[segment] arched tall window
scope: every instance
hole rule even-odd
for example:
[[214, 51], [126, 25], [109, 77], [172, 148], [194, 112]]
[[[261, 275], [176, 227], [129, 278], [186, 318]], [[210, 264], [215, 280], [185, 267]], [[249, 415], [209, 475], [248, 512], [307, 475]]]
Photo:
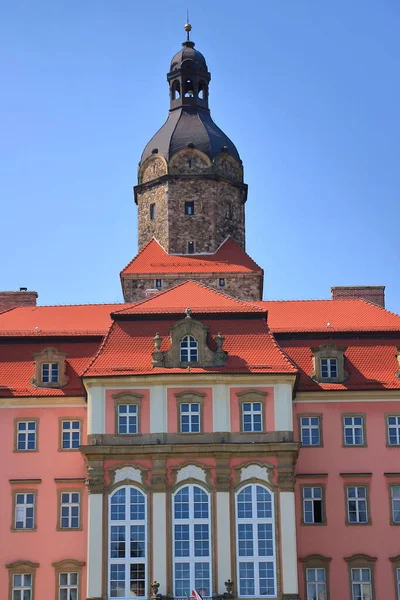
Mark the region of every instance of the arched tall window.
[[180, 362], [198, 362], [198, 342], [194, 337], [190, 335], [186, 335], [181, 339], [180, 346]]
[[276, 597], [276, 557], [274, 511], [274, 501], [273, 494], [264, 486], [257, 484], [250, 484], [241, 489], [236, 495], [237, 551], [237, 562], [239, 597]]
[[204, 489], [196, 485], [191, 484], [179, 489], [173, 496], [173, 560], [174, 596], [179, 597], [189, 597], [194, 588], [204, 597], [211, 596], [212, 590], [211, 555], [211, 517], [210, 496]]
[[137, 488], [132, 486], [126, 486], [118, 489], [109, 498], [109, 541], [108, 546], [109, 568], [109, 597], [124, 600], [130, 600], [133, 596], [143, 598], [147, 596], [146, 584], [147, 580], [147, 503], [145, 494]]

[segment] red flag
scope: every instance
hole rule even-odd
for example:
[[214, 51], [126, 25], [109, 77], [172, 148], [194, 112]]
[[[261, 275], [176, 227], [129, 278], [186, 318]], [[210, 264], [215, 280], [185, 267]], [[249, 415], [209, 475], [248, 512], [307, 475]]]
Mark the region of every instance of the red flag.
[[192, 591], [192, 596], [194, 599], [195, 600], [203, 600], [202, 596], [194, 589]]

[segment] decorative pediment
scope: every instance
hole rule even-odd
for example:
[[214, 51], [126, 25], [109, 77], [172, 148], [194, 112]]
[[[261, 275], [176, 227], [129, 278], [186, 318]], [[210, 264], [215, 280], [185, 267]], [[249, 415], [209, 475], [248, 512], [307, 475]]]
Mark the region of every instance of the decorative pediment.
[[184, 466], [177, 471], [176, 480], [177, 484], [183, 481], [190, 479], [199, 480], [206, 484], [206, 474], [205, 470], [198, 466], [193, 464]]
[[268, 468], [259, 464], [251, 464], [241, 468], [240, 477], [241, 482], [245, 481], [249, 479], [257, 479], [262, 481], [269, 482], [269, 475]]
[[153, 366], [158, 367], [175, 368], [224, 366], [226, 363], [227, 354], [222, 348], [225, 338], [219, 333], [215, 338], [215, 342], [217, 346], [217, 350], [211, 350], [207, 343], [208, 327], [191, 317], [191, 310], [189, 307], [185, 312], [187, 316], [170, 327], [170, 348], [164, 352], [161, 349], [163, 339], [158, 332], [153, 339], [155, 347], [152, 357]]
[[[35, 375], [31, 380], [31, 384], [37, 387], [41, 387], [60, 388], [65, 386], [70, 381], [66, 374], [66, 358], [67, 354], [59, 351], [54, 347], [47, 347], [40, 352], [34, 354], [35, 366]], [[58, 365], [55, 369], [52, 365]]]

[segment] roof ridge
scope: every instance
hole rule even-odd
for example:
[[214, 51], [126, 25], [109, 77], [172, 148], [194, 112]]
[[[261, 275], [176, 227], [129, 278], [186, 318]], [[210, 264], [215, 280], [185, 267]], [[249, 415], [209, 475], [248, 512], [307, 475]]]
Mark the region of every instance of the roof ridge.
[[364, 298], [358, 298], [367, 304], [374, 306], [385, 312], [397, 317], [400, 317], [400, 315], [399, 314], [389, 310], [385, 307], [382, 307], [382, 306]]
[[218, 252], [229, 239], [231, 239], [234, 244], [248, 257], [250, 261], [251, 261], [264, 273], [264, 269], [247, 253], [245, 249], [241, 247], [237, 241], [229, 234], [224, 241], [220, 245], [216, 251], [216, 253]]
[[[127, 303], [121, 302], [106, 302], [102, 303], [93, 303], [71, 304], [63, 304], [45, 305], [25, 306], [21, 306], [13, 307], [13, 309], [22, 308], [36, 309], [39, 308], [51, 308], [72, 307], [95, 306], [112, 306], [121, 304], [122, 305]], [[5, 311], [0, 314], [1, 315], [5, 313], [10, 311]]]
[[112, 328], [116, 325], [115, 321], [112, 321], [105, 336], [104, 337], [97, 351], [80, 376], [83, 377], [85, 374], [94, 363], [97, 358], [102, 350], [111, 333]]
[[130, 261], [120, 272], [120, 277], [126, 269], [147, 249], [153, 242], [156, 242], [161, 249], [167, 254], [168, 254], [164, 247], [163, 247], [157, 239], [153, 236], [139, 251]]

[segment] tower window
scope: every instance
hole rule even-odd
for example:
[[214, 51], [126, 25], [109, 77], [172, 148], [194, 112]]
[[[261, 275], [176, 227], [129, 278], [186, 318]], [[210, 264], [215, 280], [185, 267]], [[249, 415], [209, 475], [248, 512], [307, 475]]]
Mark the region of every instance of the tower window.
[[162, 288], [162, 280], [160, 279], [156, 279], [155, 282], [155, 286], [157, 290], [158, 288], [158, 290]]
[[179, 81], [175, 81], [173, 84], [172, 89], [172, 100], [175, 100], [180, 98], [180, 85]]
[[190, 201], [186, 202], [185, 203], [185, 215], [191, 216], [194, 215], [194, 202]]
[[225, 279], [223, 278], [219, 278], [219, 287], [225, 287]]
[[155, 203], [151, 203], [150, 206], [150, 220], [155, 220], [156, 216], [156, 205]]
[[190, 254], [194, 253], [194, 241], [189, 241], [188, 244], [188, 253]]
[[193, 84], [192, 80], [189, 79], [185, 81], [184, 86], [184, 97], [188, 97], [192, 98], [194, 97]]

